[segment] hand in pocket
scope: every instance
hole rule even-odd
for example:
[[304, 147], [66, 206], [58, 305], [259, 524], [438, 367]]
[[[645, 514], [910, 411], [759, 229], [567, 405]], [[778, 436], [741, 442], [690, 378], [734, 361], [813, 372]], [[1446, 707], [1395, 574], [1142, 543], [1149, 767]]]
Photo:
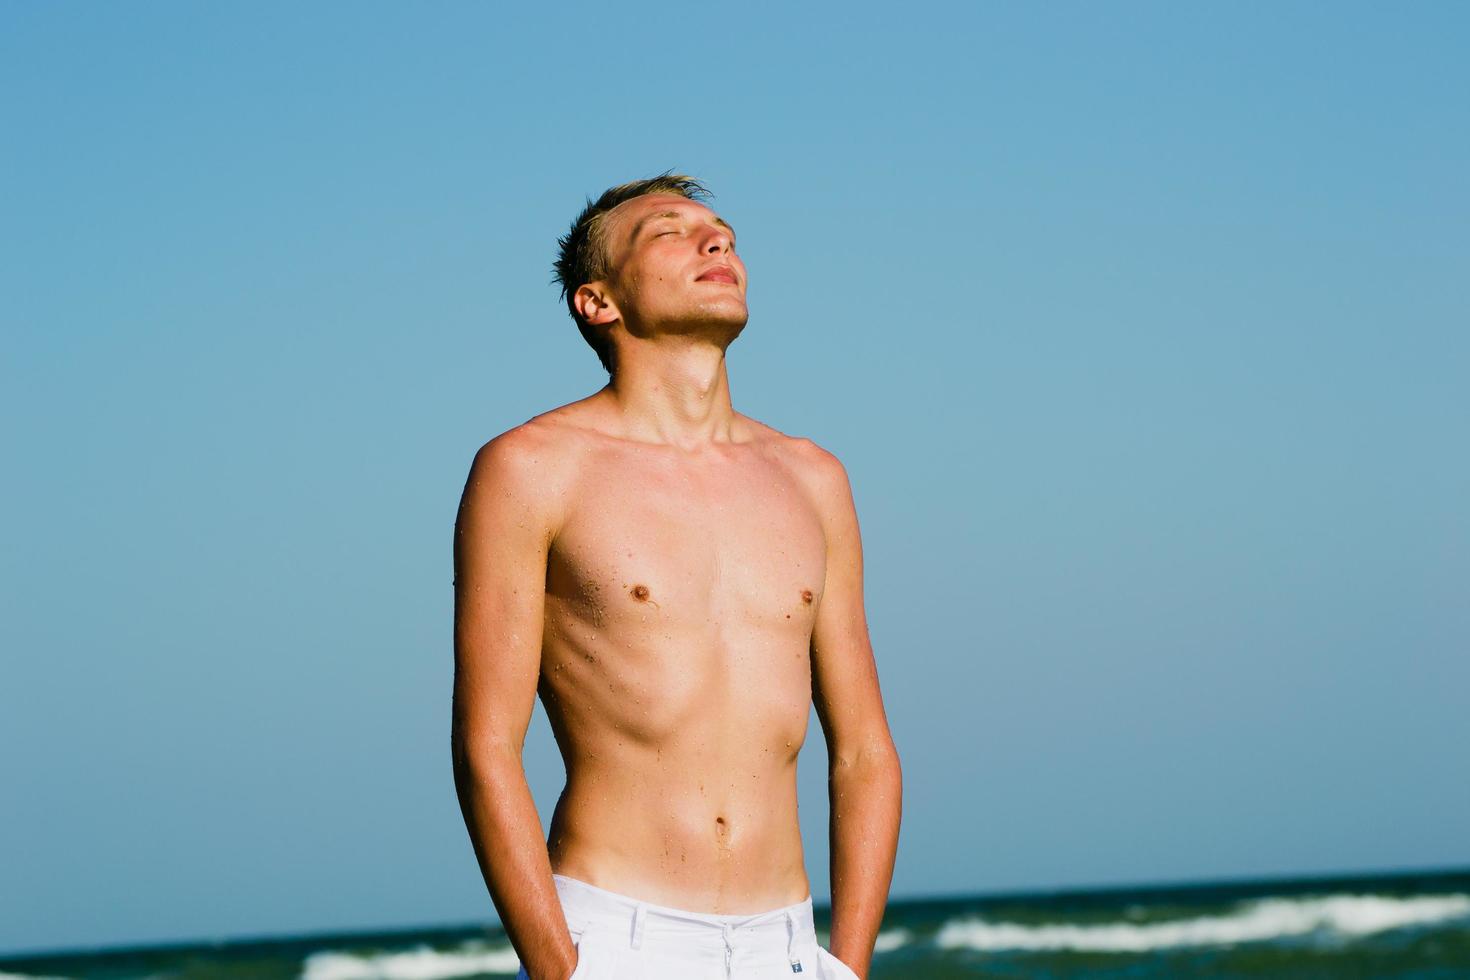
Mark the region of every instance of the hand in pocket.
[[818, 957], [826, 969], [820, 976], [819, 980], [859, 980], [857, 974], [841, 960], [824, 947], [818, 945]]

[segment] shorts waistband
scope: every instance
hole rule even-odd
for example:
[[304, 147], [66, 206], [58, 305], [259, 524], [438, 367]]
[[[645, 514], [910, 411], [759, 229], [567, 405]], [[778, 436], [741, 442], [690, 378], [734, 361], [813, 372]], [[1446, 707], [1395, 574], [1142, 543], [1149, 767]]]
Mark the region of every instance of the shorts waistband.
[[778, 936], [787, 944], [816, 940], [812, 896], [808, 896], [800, 902], [758, 913], [738, 914], [714, 914], [663, 906], [601, 888], [565, 875], [553, 874], [553, 879], [571, 930], [581, 931], [594, 927], [609, 928], [626, 935], [634, 948], [640, 946], [645, 932], [660, 936], [679, 937], [681, 941], [698, 943], [702, 940], [729, 947], [748, 942], [764, 943]]

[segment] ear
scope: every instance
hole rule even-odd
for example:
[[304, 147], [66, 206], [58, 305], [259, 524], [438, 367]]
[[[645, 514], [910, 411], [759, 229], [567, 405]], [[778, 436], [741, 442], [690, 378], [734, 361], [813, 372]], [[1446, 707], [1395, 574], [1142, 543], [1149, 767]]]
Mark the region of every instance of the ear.
[[606, 325], [620, 319], [620, 314], [604, 283], [600, 281], [579, 286], [573, 297], [574, 305], [585, 322], [592, 325]]

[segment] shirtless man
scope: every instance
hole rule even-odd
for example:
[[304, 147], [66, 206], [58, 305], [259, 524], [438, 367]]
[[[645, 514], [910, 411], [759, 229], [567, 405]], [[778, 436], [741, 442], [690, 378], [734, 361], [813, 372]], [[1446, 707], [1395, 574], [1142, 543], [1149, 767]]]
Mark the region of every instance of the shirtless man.
[[[724, 354], [747, 322], [746, 273], [730, 226], [701, 202], [709, 195], [691, 178], [668, 174], [610, 189], [581, 215], [561, 244], [557, 270], [573, 318], [610, 373], [609, 385], [588, 397], [544, 413], [494, 438], [475, 455], [461, 502], [455, 537], [455, 668], [452, 743], [456, 788], [481, 871], [526, 976], [540, 980], [612, 977], [866, 977], [891, 880], [901, 813], [901, 768], [886, 720], [865, 619], [859, 527], [845, 470], [834, 455], [732, 410]], [[813, 701], [829, 748], [832, 918], [830, 950], [817, 947], [797, 815], [797, 762]], [[564, 759], [567, 777], [545, 843], [522, 765], [522, 744], [538, 692]]]

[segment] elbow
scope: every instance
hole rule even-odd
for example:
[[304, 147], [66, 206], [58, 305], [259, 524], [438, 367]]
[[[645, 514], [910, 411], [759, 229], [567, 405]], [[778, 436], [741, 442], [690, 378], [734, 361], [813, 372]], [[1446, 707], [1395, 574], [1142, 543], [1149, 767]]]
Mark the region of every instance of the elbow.
[[519, 767], [521, 760], [519, 747], [500, 744], [493, 740], [471, 737], [457, 728], [451, 733], [450, 744], [452, 766], [456, 783], [480, 783], [495, 780], [500, 772], [508, 765]]
[[902, 764], [895, 745], [890, 740], [887, 747], [880, 760], [876, 763], [901, 792], [902, 783]]
[[470, 755], [464, 742], [456, 737], [452, 737], [450, 746], [452, 767], [457, 783], [473, 770], [473, 764]]
[[833, 777], [846, 773], [861, 774], [868, 778], [886, 778], [901, 783], [902, 779], [901, 761], [892, 738], [886, 735], [881, 738], [872, 739], [848, 751], [834, 750], [830, 752], [829, 765]]
[[471, 764], [470, 743], [459, 724], [455, 723], [452, 727], [450, 737], [450, 746], [451, 762], [457, 779]]
[[451, 760], [453, 780], [458, 791], [462, 794], [473, 788], [478, 781], [475, 772], [475, 766], [462, 740], [451, 737]]

